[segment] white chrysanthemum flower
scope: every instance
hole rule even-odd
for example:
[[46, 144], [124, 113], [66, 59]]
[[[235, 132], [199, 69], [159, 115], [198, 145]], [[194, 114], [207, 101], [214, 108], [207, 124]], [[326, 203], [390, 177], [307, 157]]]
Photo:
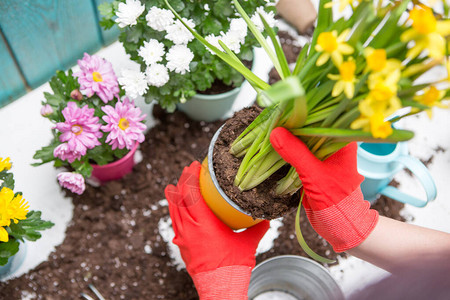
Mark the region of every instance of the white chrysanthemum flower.
[[141, 4], [142, 3], [138, 0], [126, 0], [126, 3], [119, 3], [118, 7], [118, 11], [116, 12], [117, 18], [115, 21], [118, 25], [120, 28], [124, 28], [126, 26], [132, 26], [137, 24], [137, 19], [142, 13], [145, 9], [145, 6]]
[[264, 9], [262, 6], [257, 8], [255, 14], [251, 17], [251, 21], [254, 23], [258, 30], [262, 31], [264, 30], [264, 26], [262, 21], [260, 17], [260, 15], [263, 17], [270, 27], [274, 27], [276, 24], [274, 13], [271, 10], [268, 14]]
[[169, 74], [167, 69], [164, 65], [160, 64], [155, 64], [148, 66], [146, 70], [147, 81], [151, 86], [160, 87], [166, 84], [169, 80]]
[[167, 68], [171, 71], [181, 74], [185, 74], [185, 73], [190, 71], [189, 66], [190, 63], [194, 57], [193, 52], [185, 45], [175, 45], [171, 47], [166, 56], [167, 61]]
[[163, 56], [165, 53], [164, 48], [164, 44], [159, 42], [158, 41], [154, 39], [150, 39], [148, 42], [144, 40], [144, 45], [139, 48], [138, 51], [139, 56], [142, 57], [146, 64], [149, 65], [156, 63], [161, 61]]
[[125, 90], [127, 96], [134, 99], [139, 95], [141, 96], [147, 91], [148, 87], [146, 78], [145, 74], [141, 73], [140, 71], [136, 71], [128, 69], [123, 69], [121, 72], [121, 77], [118, 78], [118, 82], [122, 85]]
[[237, 37], [239, 38], [241, 44], [243, 44], [247, 35], [248, 31], [247, 29], [247, 25], [244, 19], [242, 18], [233, 18], [235, 19], [231, 19], [230, 26], [228, 33], [232, 34]]
[[[191, 32], [187, 29], [186, 28], [180, 20], [176, 20], [174, 23], [166, 28], [167, 34], [165, 37], [173, 42], [178, 45], [185, 44], [189, 42], [194, 39], [194, 37]], [[191, 28], [194, 29], [195, 25], [195, 24], [192, 20], [184, 18], [181, 19]]]
[[161, 9], [155, 6], [153, 6], [146, 15], [147, 25], [153, 29], [158, 31], [162, 31], [166, 30], [166, 28], [174, 23], [174, 17], [173, 13], [169, 10], [165, 9]]
[[[219, 43], [219, 37], [214, 35], [215, 34], [211, 34], [205, 37], [206, 41], [207, 41], [214, 46], [221, 50], [222, 50], [222, 48]], [[208, 46], [207, 49], [211, 54], [216, 55]]]
[[238, 34], [229, 31], [225, 34], [222, 33], [221, 37], [218, 39], [220, 40], [232, 51], [237, 54], [240, 52], [240, 48], [241, 44], [240, 41], [240, 37]]

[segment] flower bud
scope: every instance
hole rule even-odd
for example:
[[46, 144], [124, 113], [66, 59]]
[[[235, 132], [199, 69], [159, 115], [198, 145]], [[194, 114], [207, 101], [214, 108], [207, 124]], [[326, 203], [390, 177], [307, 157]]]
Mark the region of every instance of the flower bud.
[[46, 117], [52, 114], [53, 113], [53, 109], [52, 108], [49, 104], [45, 104], [41, 109], [40, 112], [42, 116]]
[[73, 90], [70, 94], [70, 96], [72, 99], [79, 100], [79, 101], [83, 99], [83, 95], [81, 93], [78, 89]]

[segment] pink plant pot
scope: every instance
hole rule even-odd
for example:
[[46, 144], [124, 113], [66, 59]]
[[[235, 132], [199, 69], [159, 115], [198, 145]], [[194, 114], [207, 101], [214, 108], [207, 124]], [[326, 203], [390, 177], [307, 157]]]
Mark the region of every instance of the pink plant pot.
[[134, 165], [134, 156], [137, 149], [140, 144], [136, 142], [132, 149], [128, 152], [125, 156], [118, 160], [108, 164], [99, 166], [99, 165], [92, 164], [93, 168], [91, 178], [92, 179], [100, 184], [104, 184], [106, 182], [120, 179], [127, 174], [132, 172]]

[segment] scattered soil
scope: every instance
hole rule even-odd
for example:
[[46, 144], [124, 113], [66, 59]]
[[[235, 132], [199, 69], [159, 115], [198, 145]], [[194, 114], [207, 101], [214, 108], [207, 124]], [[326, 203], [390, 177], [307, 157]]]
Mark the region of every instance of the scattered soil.
[[292, 196], [281, 196], [274, 194], [277, 181], [287, 174], [290, 167], [282, 168], [265, 181], [254, 188], [242, 192], [234, 184], [234, 179], [243, 157], [237, 158], [229, 152], [232, 143], [258, 115], [263, 110], [255, 106], [241, 110], [226, 122], [219, 135], [214, 148], [213, 160], [214, 168], [218, 182], [228, 197], [240, 207], [254, 218], [274, 219], [282, 216], [296, 208], [300, 198], [298, 192]]
[[[159, 123], [147, 133], [145, 142], [139, 146], [144, 160], [135, 166], [133, 172], [121, 180], [110, 182], [100, 187], [87, 186], [84, 195], [67, 194], [72, 200], [74, 207], [73, 218], [66, 231], [66, 236], [62, 244], [56, 247], [47, 260], [23, 276], [4, 282], [0, 282], [0, 299], [80, 299], [80, 293], [85, 292], [95, 299], [87, 284], [93, 284], [108, 300], [121, 299], [199, 299], [190, 277], [184, 269], [178, 270], [169, 256], [168, 247], [159, 230], [159, 223], [169, 221], [168, 207], [163, 203], [165, 186], [176, 183], [184, 167], [196, 160], [201, 161], [206, 155], [209, 143], [213, 135], [223, 122], [208, 123], [191, 121], [182, 113], [167, 114], [156, 105], [152, 112]], [[292, 254], [306, 256], [299, 246], [295, 238], [294, 227], [295, 214], [291, 213], [282, 218], [283, 226], [278, 229], [279, 237], [275, 239], [272, 249], [257, 256], [257, 263], [268, 258], [284, 254]], [[301, 227], [305, 239], [313, 251], [330, 258], [337, 258], [331, 247], [316, 234], [302, 211]], [[399, 213], [404, 204], [382, 197], [373, 205], [381, 214], [399, 220], [403, 220]]]

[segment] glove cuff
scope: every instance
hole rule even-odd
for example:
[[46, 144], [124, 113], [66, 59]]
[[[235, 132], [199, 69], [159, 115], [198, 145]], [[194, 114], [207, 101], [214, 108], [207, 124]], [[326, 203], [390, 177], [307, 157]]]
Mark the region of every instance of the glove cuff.
[[370, 203], [364, 200], [360, 187], [359, 187], [340, 202], [332, 206], [322, 210], [314, 211], [310, 209], [305, 209], [309, 220], [315, 231], [331, 244], [335, 252], [343, 252], [357, 246], [365, 240], [375, 227], [378, 221], [379, 214], [376, 210], [370, 209]]
[[200, 272], [192, 276], [197, 291], [201, 300], [227, 300], [231, 299], [236, 300], [247, 300], [248, 287], [250, 281], [252, 268], [248, 266], [235, 265], [233, 266], [221, 267], [211, 271]]

